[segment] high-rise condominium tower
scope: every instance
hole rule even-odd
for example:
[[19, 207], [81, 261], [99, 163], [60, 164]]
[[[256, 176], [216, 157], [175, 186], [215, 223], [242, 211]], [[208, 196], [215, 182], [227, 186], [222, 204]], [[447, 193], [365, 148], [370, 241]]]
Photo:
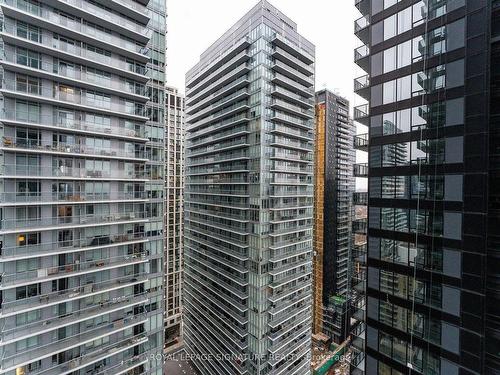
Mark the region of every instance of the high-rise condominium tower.
[[351, 229], [353, 214], [352, 198], [354, 190], [353, 164], [355, 157], [353, 140], [355, 128], [349, 117], [349, 101], [327, 90], [322, 90], [316, 93], [315, 159], [314, 228], [314, 303], [313, 307], [314, 317], [313, 330], [315, 334], [323, 332], [337, 343], [342, 343], [347, 337], [349, 333], [348, 304], [350, 284], [349, 261], [352, 240]]
[[370, 75], [357, 80], [356, 88], [359, 95], [369, 100], [369, 104], [354, 111], [357, 120], [369, 126], [369, 190], [367, 284], [366, 373], [371, 374], [420, 374], [463, 375], [500, 373], [499, 298], [498, 152], [499, 148], [498, 123], [499, 1], [455, 0], [398, 1], [356, 0], [356, 5], [363, 15], [356, 23], [356, 33], [365, 45], [356, 50], [356, 63]]
[[181, 323], [182, 311], [182, 300], [181, 296], [182, 282], [182, 275], [183, 225], [183, 197], [184, 175], [184, 137], [185, 133], [184, 118], [184, 95], [180, 94], [177, 89], [168, 86], [165, 93], [166, 107], [165, 149], [165, 187], [166, 191], [165, 210], [165, 311], [165, 347], [167, 351], [178, 347], [181, 343], [182, 327]]
[[185, 342], [188, 353], [221, 355], [226, 357], [194, 362], [203, 374], [309, 374], [312, 299], [311, 295], [313, 190], [314, 64], [314, 46], [298, 34], [296, 24], [266, 1], [261, 1], [200, 56], [200, 62], [188, 72], [186, 102], [187, 120], [186, 153], [184, 312], [185, 316]]
[[0, 5], [2, 15], [1, 48], [1, 105], [0, 240], [0, 374], [162, 374], [162, 361], [151, 359], [150, 354], [161, 353], [163, 348], [163, 279], [164, 117], [165, 5], [162, 1], [149, 1], [4, 0]]

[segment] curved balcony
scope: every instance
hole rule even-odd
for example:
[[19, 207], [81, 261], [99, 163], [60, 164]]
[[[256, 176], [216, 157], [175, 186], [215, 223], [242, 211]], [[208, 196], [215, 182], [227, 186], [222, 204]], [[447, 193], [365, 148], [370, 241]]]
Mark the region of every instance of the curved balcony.
[[37, 346], [32, 349], [26, 350], [21, 353], [16, 352], [12, 353], [6, 352], [2, 362], [2, 366], [0, 370], [5, 372], [14, 370], [16, 368], [41, 359], [46, 358], [56, 353], [78, 347], [103, 337], [109, 336], [141, 324], [147, 323], [148, 319], [146, 315], [141, 314], [117, 320], [101, 326], [94, 327], [83, 332], [61, 340], [44, 345]]
[[78, 144], [59, 142], [55, 145], [53, 141], [33, 140], [28, 140], [24, 138], [19, 138], [3, 137], [2, 149], [5, 151], [18, 151], [41, 154], [45, 153], [50, 154], [71, 154], [77, 156], [84, 155], [90, 157], [116, 159], [135, 160], [144, 162], [148, 161], [140, 151], [121, 149], [117, 147], [111, 147], [107, 148], [103, 147], [92, 147]]
[[100, 91], [140, 101], [145, 102], [150, 99], [146, 94], [146, 89], [144, 84], [121, 79], [117, 76], [112, 76], [107, 78], [86, 72], [86, 66], [62, 66], [59, 64], [53, 64], [46, 61], [41, 61], [28, 65], [28, 61], [27, 56], [15, 54], [5, 56], [1, 63], [6, 70], [35, 75], [38, 77], [49, 79], [55, 82], [61, 82], [65, 84], [73, 85], [91, 90], [96, 89]]
[[32, 6], [25, 10], [23, 8], [25, 3], [17, 0], [4, 0], [1, 6], [4, 14], [17, 19], [21, 19], [32, 24], [36, 24], [54, 32], [64, 34], [90, 43], [107, 49], [111, 49], [120, 54], [134, 58], [145, 62], [149, 61], [148, 50], [145, 46], [146, 43], [139, 44], [132, 42], [117, 35], [107, 33], [89, 25], [75, 20], [72, 20], [62, 14], [56, 13], [48, 9], [37, 6]]
[[99, 180], [122, 180], [127, 181], [131, 179], [136, 180], [149, 181], [148, 180], [143, 172], [139, 172], [123, 170], [89, 170], [85, 168], [74, 168], [62, 166], [58, 167], [44, 167], [33, 165], [4, 165], [0, 167], [0, 175], [4, 178], [13, 178], [24, 177], [50, 179], [84, 180], [88, 179]]
[[10, 246], [3, 246], [0, 253], [0, 262], [8, 262], [10, 261], [56, 255], [62, 253], [66, 254], [89, 251], [100, 249], [142, 244], [148, 241], [145, 233], [136, 232], [138, 233], [127, 233], [114, 235], [94, 237], [87, 238], [45, 243]]

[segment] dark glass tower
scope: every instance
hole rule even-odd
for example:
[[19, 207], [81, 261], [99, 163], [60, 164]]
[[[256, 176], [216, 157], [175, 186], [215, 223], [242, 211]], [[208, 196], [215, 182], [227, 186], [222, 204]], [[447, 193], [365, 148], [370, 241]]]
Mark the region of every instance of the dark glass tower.
[[369, 74], [356, 80], [356, 92], [370, 103], [355, 109], [355, 120], [369, 126], [369, 183], [366, 336], [366, 374], [500, 374], [498, 330], [499, 325], [498, 230], [496, 153], [498, 149], [496, 123], [498, 69], [497, 2], [476, 0], [440, 0], [415, 1], [401, 0], [357, 0], [356, 5], [364, 17], [356, 21], [356, 34], [364, 44], [355, 51], [355, 62]]

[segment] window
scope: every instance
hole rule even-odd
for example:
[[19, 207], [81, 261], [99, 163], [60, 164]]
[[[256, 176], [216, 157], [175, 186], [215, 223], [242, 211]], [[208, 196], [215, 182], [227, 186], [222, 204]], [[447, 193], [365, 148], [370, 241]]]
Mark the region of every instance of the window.
[[17, 36], [23, 38], [33, 41], [38, 43], [41, 42], [41, 32], [39, 28], [35, 26], [30, 25], [24, 22], [18, 21], [17, 22]]
[[36, 122], [40, 122], [40, 104], [35, 102], [30, 102], [26, 101], [16, 100], [15, 105], [15, 112], [16, 116], [15, 117], [17, 121]]
[[37, 130], [25, 128], [16, 128], [16, 146], [21, 147], [36, 148], [41, 145], [41, 133]]
[[19, 74], [17, 74], [16, 77], [16, 90], [18, 91], [36, 95], [40, 95], [41, 93], [41, 84], [38, 78]]
[[18, 64], [30, 67], [36, 69], [41, 69], [41, 58], [39, 53], [37, 52], [26, 49], [25, 48], [17, 47], [16, 60], [17, 64]]

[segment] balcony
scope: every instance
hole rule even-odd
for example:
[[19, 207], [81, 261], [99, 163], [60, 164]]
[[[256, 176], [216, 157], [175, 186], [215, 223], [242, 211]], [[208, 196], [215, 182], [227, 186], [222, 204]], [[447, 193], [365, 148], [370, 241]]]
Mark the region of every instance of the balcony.
[[132, 63], [113, 57], [104, 55], [61, 40], [54, 39], [43, 34], [41, 40], [34, 41], [17, 35], [16, 30], [12, 25], [4, 25], [2, 36], [4, 41], [27, 48], [34, 50], [41, 50], [50, 55], [53, 55], [62, 59], [73, 61], [80, 64], [94, 67], [108, 71], [112, 71], [121, 76], [127, 77], [144, 83], [148, 81], [147, 70], [144, 64]]
[[36, 347], [32, 349], [23, 351], [22, 353], [5, 353], [0, 370], [4, 372], [12, 371], [16, 368], [27, 364], [50, 356], [59, 352], [72, 349], [86, 344], [103, 337], [110, 336], [114, 334], [147, 322], [147, 316], [143, 315], [136, 315], [131, 317], [120, 319], [105, 325], [100, 326], [61, 340], [48, 344]]
[[[304, 128], [309, 131], [309, 130], [312, 131], [314, 123], [313, 123], [312, 119], [307, 120], [284, 114], [284, 113], [275, 112], [271, 117], [270, 120], [274, 122], [279, 122], [283, 123], [287, 125], [295, 126], [299, 127]], [[312, 140], [313, 136], [311, 135], [310, 139]]]
[[246, 50], [244, 50], [223, 65], [204, 79], [189, 89], [189, 94], [194, 95], [212, 85], [212, 83], [216, 81], [225, 76], [240, 65], [245, 65], [250, 58], [250, 56]]
[[83, 322], [91, 318], [97, 317], [137, 305], [147, 303], [148, 299], [143, 295], [138, 295], [134, 296], [130, 296], [116, 297], [106, 302], [77, 311], [73, 311], [69, 314], [59, 316], [29, 324], [15, 327], [4, 327], [0, 335], [0, 345], [6, 345], [30, 337]]
[[111, 291], [142, 284], [148, 280], [148, 274], [141, 273], [124, 276], [98, 283], [89, 283], [83, 286], [58, 291], [17, 300], [9, 301], [2, 301], [0, 318], [3, 318], [38, 309], [85, 298]]
[[195, 85], [203, 79], [209, 74], [217, 69], [239, 53], [247, 48], [251, 45], [251, 41], [248, 37], [244, 37], [238, 40], [230, 47], [221, 54], [213, 57], [211, 61], [207, 61], [204, 66], [198, 65], [187, 73], [186, 83], [186, 87], [189, 89]]
[[368, 176], [368, 163], [358, 163], [354, 164], [354, 176], [356, 177], [363, 178], [367, 178]]
[[307, 87], [310, 87], [314, 85], [314, 79], [306, 75], [295, 69], [280, 61], [275, 61], [272, 67], [273, 70], [280, 73], [297, 82]]
[[[147, 43], [151, 36], [151, 29], [148, 29], [146, 25], [139, 24], [116, 13], [111, 12], [102, 7], [98, 7], [90, 2], [83, 0], [61, 0], [68, 5], [65, 6], [59, 2], [58, 6], [64, 8], [65, 11], [70, 14], [80, 14], [87, 18], [90, 16], [94, 16], [94, 22], [99, 24], [102, 22], [107, 23], [106, 27], [111, 28], [120, 27], [120, 33], [136, 39], [143, 43]], [[122, 0], [129, 9], [134, 9], [138, 11], [138, 16], [143, 16], [147, 15], [147, 8], [134, 1]], [[143, 17], [137, 17], [133, 16], [132, 19], [140, 18], [138, 22], [147, 23], [147, 19]]]
[[41, 58], [28, 64], [27, 56], [15, 54], [6, 56], [2, 63], [4, 69], [21, 73], [34, 75], [41, 78], [49, 79], [53, 81], [71, 85], [75, 85], [79, 87], [92, 90], [96, 89], [113, 95], [116, 95], [145, 103], [150, 99], [146, 94], [145, 85], [122, 79], [117, 76], [111, 76], [107, 78], [87, 72], [87, 67], [78, 65], [74, 66], [63, 66], [59, 64], [55, 64], [45, 61]]
[[[370, 50], [368, 46], [366, 45], [362, 45], [354, 50], [354, 60], [356, 64], [366, 72], [368, 72], [370, 67], [369, 66], [369, 58]], [[365, 0], [368, 1], [370, 0]]]
[[353, 220], [352, 225], [353, 231], [355, 234], [359, 234], [366, 235], [367, 233], [367, 219], [365, 218], [360, 218], [362, 219], [357, 219]]
[[367, 15], [368, 16], [363, 16], [358, 19], [354, 21], [354, 28], [355, 34], [364, 44], [368, 44], [369, 40], [369, 27], [370, 23], [369, 20], [369, 16]]
[[273, 49], [272, 56], [276, 59], [282, 61], [288, 65], [299, 71], [303, 74], [309, 77], [314, 75], [314, 67], [310, 64], [305, 63], [293, 55], [287, 52], [283, 49], [279, 47], [274, 47]]
[[356, 205], [367, 205], [368, 203], [368, 192], [356, 192], [354, 193], [353, 194], [353, 203]]
[[358, 106], [354, 107], [354, 120], [361, 123], [365, 125], [367, 125], [369, 120], [369, 104], [365, 104]]
[[370, 96], [370, 79], [368, 74], [354, 79], [354, 89], [355, 93], [367, 100], [369, 100]]
[[314, 56], [308, 52], [300, 46], [290, 41], [281, 35], [277, 33], [275, 33], [271, 40], [274, 44], [287, 52], [306, 64], [310, 65], [314, 63]]
[[311, 88], [306, 87], [297, 81], [291, 79], [280, 73], [276, 72], [271, 80], [274, 83], [280, 85], [280, 86], [297, 94], [301, 94], [299, 95], [306, 98], [311, 98], [314, 96], [314, 92]]
[[103, 259], [99, 259], [92, 261], [38, 269], [34, 271], [19, 272], [12, 274], [2, 274], [1, 279], [0, 289], [4, 290], [20, 286], [24, 286], [34, 282], [43, 282], [72, 277], [79, 276], [90, 273], [106, 271], [111, 269], [124, 267], [147, 262], [146, 253], [140, 253], [136, 254], [132, 254], [119, 257]]
[[0, 234], [15, 233], [26, 231], [40, 231], [51, 230], [59, 228], [69, 228], [83, 226], [87, 227], [118, 224], [129, 222], [147, 222], [146, 212], [125, 212], [123, 213], [117, 213], [101, 215], [81, 215], [67, 216], [45, 217], [14, 219], [4, 219], [1, 223]]
[[66, 254], [114, 247], [134, 245], [138, 245], [147, 241], [145, 234], [140, 232], [133, 233], [119, 234], [112, 236], [104, 236], [85, 238], [65, 241], [51, 242], [37, 244], [33, 244], [10, 246], [6, 245], [4, 239], [4, 245], [1, 250], [0, 262], [7, 262], [17, 260], [55, 255], [62, 253]]
[[38, 6], [31, 6], [25, 11], [23, 5], [26, 2], [15, 0], [5, 0], [1, 6], [4, 14], [16, 19], [21, 19], [31, 24], [35, 24], [51, 31], [69, 36], [76, 39], [81, 40], [100, 47], [112, 50], [119, 54], [133, 58], [145, 62], [149, 61], [148, 53], [148, 49], [145, 42], [141, 44], [133, 42], [119, 36], [119, 34], [111, 34], [97, 29], [89, 25], [76, 20], [72, 20], [62, 15]]
[[194, 123], [199, 119], [217, 112], [221, 109], [233, 103], [238, 101], [247, 100], [250, 95], [246, 88], [242, 88], [233, 93], [218, 100], [199, 110], [194, 113], [191, 111], [189, 112], [193, 115], [187, 116], [186, 121], [188, 123]]
[[354, 148], [357, 150], [361, 151], [368, 152], [369, 144], [369, 134], [367, 133], [363, 133], [365, 134], [361, 134], [354, 136]]
[[275, 85], [272, 89], [271, 93], [274, 97], [278, 97], [286, 100], [304, 108], [307, 110], [311, 110], [314, 106], [315, 103], [314, 100], [296, 93]]
[[196, 104], [208, 97], [213, 96], [219, 92], [219, 90], [224, 90], [226, 86], [233, 84], [234, 80], [247, 78], [247, 74], [251, 69], [251, 65], [245, 62], [227, 73], [216, 81], [212, 82], [206, 87], [200, 91], [194, 93], [188, 92], [186, 98], [186, 106], [191, 106]]
[[355, 6], [360, 12], [362, 14], [365, 16], [369, 14], [371, 6], [371, 0], [354, 0], [355, 4]]
[[123, 180], [127, 181], [131, 179], [144, 182], [149, 180], [143, 172], [138, 172], [126, 170], [91, 170], [84, 168], [75, 168], [63, 166], [55, 167], [44, 167], [33, 165], [4, 165], [0, 167], [0, 175], [4, 178], [15, 178], [19, 177], [40, 178], [53, 179], [82, 180], [86, 179], [105, 180]]
[[85, 157], [91, 157], [115, 159], [122, 160], [133, 160], [145, 162], [149, 160], [143, 156], [142, 152], [130, 149], [128, 150], [119, 147], [93, 147], [80, 144], [60, 142], [54, 143], [51, 139], [50, 141], [36, 140], [28, 140], [25, 138], [19, 138], [3, 137], [2, 148], [5, 151], [22, 152], [41, 154], [69, 154], [76, 156], [85, 155]]
[[96, 99], [87, 96], [86, 91], [73, 88], [61, 89], [62, 88], [54, 89], [53, 85], [41, 84], [37, 79], [36, 83], [31, 83], [8, 81], [3, 80], [1, 92], [6, 96], [27, 100], [31, 100], [35, 99], [49, 104], [56, 105], [62, 104], [81, 109], [85, 111], [89, 110], [105, 114], [130, 118], [139, 121], [146, 121], [150, 119], [145, 116], [145, 109], [143, 103], [132, 103], [121, 100], [117, 97], [108, 97], [105, 99]]
[[42, 205], [69, 204], [104, 203], [131, 202], [129, 203], [147, 201], [149, 196], [144, 192], [127, 192], [111, 191], [113, 192], [93, 193], [88, 193], [84, 192], [78, 193], [55, 193], [29, 192], [25, 193], [13, 192], [6, 192], [0, 193], [0, 206]]
[[51, 114], [46, 115], [42, 114], [33, 115], [32, 113], [24, 112], [19, 110], [15, 111], [4, 110], [0, 115], [0, 122], [14, 126], [21, 125], [53, 130], [64, 129], [71, 130], [72, 133], [85, 134], [104, 137], [122, 139], [137, 142], [144, 142], [148, 141], [142, 125], [138, 123], [133, 126], [125, 126], [125, 121], [121, 121], [117, 124], [112, 123], [108, 124], [101, 124], [79, 120], [77, 112], [73, 119], [61, 118]]
[[[36, 375], [69, 375], [90, 365], [128, 350], [145, 343], [149, 340], [145, 334], [140, 334], [138, 335], [128, 335], [128, 337], [121, 339], [118, 342], [103, 346], [99, 346], [96, 350], [85, 351], [78, 357], [58, 365], [53, 366], [46, 370], [36, 373]], [[131, 369], [138, 360], [136, 356], [122, 363], [125, 367], [128, 363]], [[105, 375], [118, 374], [117, 372], [104, 372], [99, 375]], [[143, 359], [143, 356], [138, 356]]]
[[310, 119], [314, 118], [314, 112], [310, 109], [305, 109], [295, 104], [290, 103], [284, 100], [273, 98], [271, 102], [271, 108], [281, 110], [279, 111], [284, 111], [293, 115], [301, 117], [306, 119]]

